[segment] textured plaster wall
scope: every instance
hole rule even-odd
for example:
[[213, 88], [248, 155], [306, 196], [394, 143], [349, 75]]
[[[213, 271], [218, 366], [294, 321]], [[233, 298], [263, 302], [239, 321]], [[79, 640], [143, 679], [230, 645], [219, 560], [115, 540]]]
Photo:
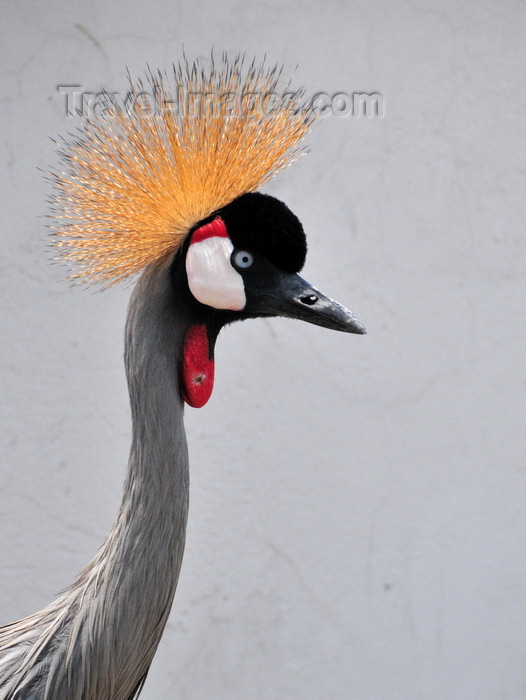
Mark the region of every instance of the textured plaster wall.
[[46, 186], [39, 170], [54, 161], [52, 137], [74, 128], [56, 86], [75, 83], [87, 90], [126, 88], [125, 67], [135, 74], [147, 65], [165, 67], [182, 55], [208, 55], [210, 48], [247, 51], [287, 65], [309, 92], [381, 92], [386, 113], [382, 119], [326, 118], [310, 136], [311, 154], [266, 187], [301, 216], [311, 244], [305, 276], [353, 309], [369, 328], [367, 337], [348, 336], [284, 320], [261, 321], [229, 328], [218, 342], [216, 388], [208, 407], [186, 411], [191, 458], [191, 505], [186, 556], [171, 618], [144, 691], [144, 700], [517, 700], [526, 698], [525, 227], [526, 209], [525, 122], [526, 4], [517, 1], [329, 2], [47, 2], [3, 0], [1, 5], [0, 432], [0, 623], [44, 607], [93, 555], [111, 524], [119, 500], [131, 432], [122, 359], [122, 334], [129, 286], [97, 294], [62, 283], [64, 268], [48, 264], [44, 223]]

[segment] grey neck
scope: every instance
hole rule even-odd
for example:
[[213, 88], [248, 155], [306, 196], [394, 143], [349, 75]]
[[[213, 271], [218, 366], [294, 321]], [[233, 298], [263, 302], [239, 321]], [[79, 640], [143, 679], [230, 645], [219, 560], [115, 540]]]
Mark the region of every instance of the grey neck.
[[118, 659], [116, 675], [124, 677], [128, 693], [131, 678], [140, 679], [150, 665], [168, 616], [176, 588], [183, 555], [188, 506], [189, 475], [187, 445], [183, 422], [183, 406], [179, 386], [179, 363], [187, 321], [175, 312], [180, 306], [175, 303], [167, 269], [159, 267], [146, 271], [136, 286], [130, 302], [126, 327], [125, 358], [132, 416], [133, 432], [128, 471], [123, 492], [123, 498], [113, 531], [107, 539], [106, 568], [108, 598], [100, 602], [107, 620], [109, 610], [113, 611], [113, 623], [106, 626], [111, 629]]
[[[166, 267], [156, 267], [145, 272], [137, 284], [130, 302], [126, 327], [125, 360], [130, 397], [133, 431], [128, 472], [124, 487], [123, 498], [114, 529], [107, 540], [106, 567], [107, 595], [101, 605], [107, 622], [106, 628], [111, 629], [117, 657], [116, 676], [122, 679], [125, 699], [147, 671], [157, 647], [169, 613], [177, 583], [184, 549], [189, 487], [187, 446], [183, 422], [183, 403], [180, 395], [178, 371], [183, 339], [187, 324], [184, 318], [178, 318], [168, 271]], [[112, 697], [121, 698], [121, 689], [114, 688]], [[113, 616], [111, 623], [108, 619], [108, 608]]]
[[[183, 554], [188, 506], [188, 459], [178, 375], [183, 339], [191, 320], [184, 316], [185, 304], [175, 299], [167, 264], [145, 270], [134, 291], [129, 306], [126, 328], [125, 360], [133, 424], [132, 446], [122, 500], [114, 525], [96, 556], [67, 591], [44, 611], [13, 625], [5, 644], [7, 649], [17, 650], [11, 656], [5, 687], [16, 691], [0, 697], [45, 700], [132, 700], [140, 690], [165, 626], [176, 588]], [[29, 638], [34, 639], [28, 651]]]

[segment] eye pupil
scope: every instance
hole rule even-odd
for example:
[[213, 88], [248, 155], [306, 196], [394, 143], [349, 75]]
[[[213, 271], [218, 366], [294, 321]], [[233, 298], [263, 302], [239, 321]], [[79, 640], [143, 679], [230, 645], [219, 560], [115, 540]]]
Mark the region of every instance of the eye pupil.
[[236, 267], [243, 269], [249, 268], [253, 264], [254, 260], [253, 256], [250, 252], [246, 251], [237, 251], [234, 255], [233, 261]]

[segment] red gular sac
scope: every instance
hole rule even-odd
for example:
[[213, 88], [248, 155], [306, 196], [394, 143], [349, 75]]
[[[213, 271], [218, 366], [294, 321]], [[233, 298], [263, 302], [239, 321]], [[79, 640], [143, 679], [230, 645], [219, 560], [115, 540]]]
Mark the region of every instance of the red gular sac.
[[214, 359], [210, 358], [209, 343], [206, 325], [204, 323], [191, 326], [185, 337], [182, 364], [182, 393], [184, 401], [191, 407], [200, 408], [206, 404], [212, 393], [214, 381]]

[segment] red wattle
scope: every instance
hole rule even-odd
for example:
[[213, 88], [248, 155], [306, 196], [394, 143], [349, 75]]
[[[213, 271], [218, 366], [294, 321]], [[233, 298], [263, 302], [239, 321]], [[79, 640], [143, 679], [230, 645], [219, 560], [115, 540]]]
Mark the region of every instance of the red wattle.
[[206, 404], [212, 394], [214, 379], [214, 360], [209, 357], [209, 345], [206, 324], [199, 324], [190, 327], [184, 340], [182, 366], [182, 393], [184, 401], [193, 408], [200, 408]]

